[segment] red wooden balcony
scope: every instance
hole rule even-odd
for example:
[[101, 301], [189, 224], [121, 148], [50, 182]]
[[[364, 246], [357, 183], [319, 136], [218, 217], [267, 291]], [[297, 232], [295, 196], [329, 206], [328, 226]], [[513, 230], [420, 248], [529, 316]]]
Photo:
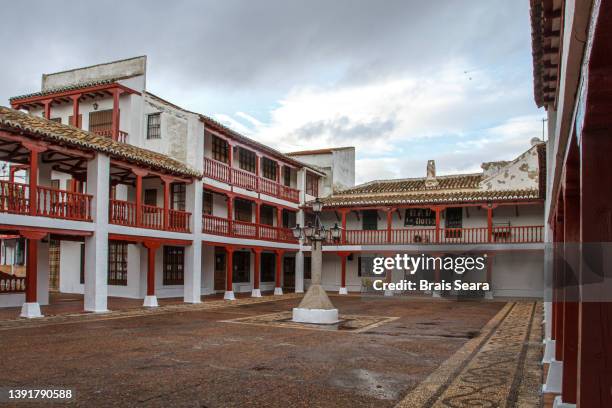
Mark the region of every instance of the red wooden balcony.
[[189, 228], [191, 213], [177, 210], [169, 210], [168, 225], [164, 226], [164, 209], [155, 206], [145, 205], [141, 205], [141, 218], [139, 221], [136, 209], [136, 204], [132, 202], [121, 200], [114, 200], [110, 199], [109, 222], [114, 224], [133, 227], [172, 231], [177, 232], [189, 232]]
[[0, 212], [5, 212], [14, 214], [42, 216], [46, 217], [82, 221], [91, 221], [91, 195], [40, 186], [36, 188], [37, 207], [35, 213], [30, 212], [29, 185], [21, 183], [17, 183], [6, 181], [0, 181]]
[[229, 220], [225, 218], [208, 215], [203, 215], [203, 232], [216, 235], [220, 235], [232, 237], [243, 238], [257, 239], [280, 242], [297, 243], [297, 241], [294, 237], [290, 228], [278, 227], [233, 220]]
[[496, 243], [512, 244], [535, 243], [543, 243], [544, 226], [497, 226], [492, 228], [490, 239], [488, 227], [468, 228], [433, 228], [413, 229], [369, 230], [345, 230], [344, 245], [373, 245], [396, 244], [473, 244]]
[[212, 179], [249, 190], [254, 191], [297, 203], [299, 203], [299, 190], [289, 187], [240, 169], [233, 168], [225, 164], [209, 158], [205, 158], [204, 167], [204, 176]]

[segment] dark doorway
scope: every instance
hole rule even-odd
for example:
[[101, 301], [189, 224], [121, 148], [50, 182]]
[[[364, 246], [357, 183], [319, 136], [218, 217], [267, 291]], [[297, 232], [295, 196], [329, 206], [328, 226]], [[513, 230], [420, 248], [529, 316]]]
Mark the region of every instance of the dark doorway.
[[295, 286], [295, 257], [285, 257], [283, 261], [283, 287], [288, 290], [294, 290]]
[[236, 251], [233, 255], [233, 262], [232, 281], [235, 283], [246, 283], [250, 281], [250, 252], [244, 251]]
[[214, 291], [225, 291], [226, 274], [226, 251], [222, 248], [215, 248], [214, 273]]

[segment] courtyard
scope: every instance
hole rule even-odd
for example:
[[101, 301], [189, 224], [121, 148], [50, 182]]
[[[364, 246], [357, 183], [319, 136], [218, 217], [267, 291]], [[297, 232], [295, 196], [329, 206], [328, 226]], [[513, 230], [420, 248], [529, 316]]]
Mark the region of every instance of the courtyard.
[[61, 406], [225, 407], [230, 406], [412, 407], [425, 406], [540, 406], [539, 385], [541, 380], [542, 318], [541, 302], [463, 301], [427, 298], [340, 296], [331, 296], [346, 324], [333, 327], [295, 325], [286, 319], [288, 312], [299, 303], [300, 297], [294, 293], [281, 296], [265, 296], [259, 299], [241, 298], [233, 302], [208, 298], [196, 306], [169, 301], [154, 310], [120, 305], [110, 313], [97, 315], [71, 312], [68, 308], [41, 319], [21, 320], [3, 314], [0, 324], [0, 344], [3, 350], [0, 383], [9, 388], [39, 388], [72, 389], [76, 396]]

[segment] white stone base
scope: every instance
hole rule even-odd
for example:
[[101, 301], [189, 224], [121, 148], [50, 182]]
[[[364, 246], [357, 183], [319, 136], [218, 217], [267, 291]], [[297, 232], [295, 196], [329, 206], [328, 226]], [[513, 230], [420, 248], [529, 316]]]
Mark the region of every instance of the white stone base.
[[562, 396], [560, 395], [555, 397], [553, 405], [553, 408], [576, 408], [576, 404], [566, 403], [562, 402]]
[[38, 302], [34, 302], [30, 303], [23, 303], [21, 311], [20, 317], [29, 318], [39, 318], [43, 317], [40, 310], [40, 306]]
[[260, 289], [252, 289], [251, 297], [262, 297]]
[[225, 291], [224, 296], [224, 300], [235, 300], [235, 296], [233, 291]]
[[313, 309], [297, 308], [293, 308], [293, 321], [301, 323], [324, 324], [333, 324], [339, 322], [338, 315], [338, 309]]
[[563, 364], [561, 361], [553, 360], [550, 363], [546, 379], [546, 383], [542, 387], [543, 393], [551, 393], [560, 394], [562, 386], [562, 378]]
[[441, 292], [436, 290], [435, 289], [432, 293], [432, 297], [435, 298], [440, 298], [441, 296]]
[[283, 291], [281, 287], [275, 287], [274, 291], [274, 295], [283, 295]]
[[153, 296], [146, 296], [144, 300], [143, 306], [146, 307], [158, 307], [158, 303], [157, 298], [154, 294]]
[[550, 340], [549, 338], [549, 340], [545, 342], [545, 349], [544, 351], [542, 363], [545, 364], [550, 363], [553, 359], [554, 361], [555, 347], [556, 347], [555, 340]]
[[488, 300], [492, 300], [494, 298], [493, 295], [493, 291], [486, 291], [484, 297], [484, 298]]
[[346, 287], [341, 287], [339, 290], [339, 294], [342, 295], [348, 295], [348, 292]]

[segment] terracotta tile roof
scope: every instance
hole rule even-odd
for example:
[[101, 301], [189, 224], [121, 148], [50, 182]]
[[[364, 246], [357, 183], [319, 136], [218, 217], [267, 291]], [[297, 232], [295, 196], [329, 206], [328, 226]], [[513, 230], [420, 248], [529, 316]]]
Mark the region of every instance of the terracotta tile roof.
[[119, 142], [106, 137], [96, 135], [74, 127], [65, 125], [8, 108], [0, 105], [0, 128], [10, 131], [24, 133], [32, 137], [53, 143], [60, 144], [79, 149], [100, 152], [108, 155], [112, 158], [133, 163], [159, 171], [181, 176], [202, 178], [202, 174], [191, 167], [165, 155], [128, 144]]
[[388, 180], [378, 180], [370, 182], [348, 189], [339, 192], [338, 194], [354, 194], [377, 193], [398, 193], [431, 190], [465, 189], [474, 188], [478, 188], [479, 184], [482, 179], [482, 173], [476, 173], [472, 174], [467, 174], [443, 176], [435, 177], [439, 184], [434, 187], [426, 187], [425, 182], [426, 178], [415, 178]]
[[489, 190], [457, 191], [446, 191], [442, 190], [386, 194], [357, 194], [353, 195], [343, 194], [339, 194], [322, 199], [326, 207], [363, 206], [392, 205], [433, 204], [455, 204], [460, 203], [511, 201], [531, 200], [540, 198], [540, 192], [536, 189], [530, 190], [505, 190], [501, 191]]
[[346, 146], [348, 147], [341, 147], [327, 148], [311, 150], [298, 151], [286, 153], [286, 155], [291, 156], [311, 155], [318, 154], [326, 154], [331, 153], [335, 151], [342, 150], [354, 149], [354, 147]]
[[12, 97], [8, 100], [13, 101], [33, 97], [48, 95], [60, 92], [64, 92], [79, 89], [102, 85], [106, 85], [114, 83], [118, 79], [110, 79], [108, 80], [92, 81], [50, 89], [46, 90], [23, 95]]

